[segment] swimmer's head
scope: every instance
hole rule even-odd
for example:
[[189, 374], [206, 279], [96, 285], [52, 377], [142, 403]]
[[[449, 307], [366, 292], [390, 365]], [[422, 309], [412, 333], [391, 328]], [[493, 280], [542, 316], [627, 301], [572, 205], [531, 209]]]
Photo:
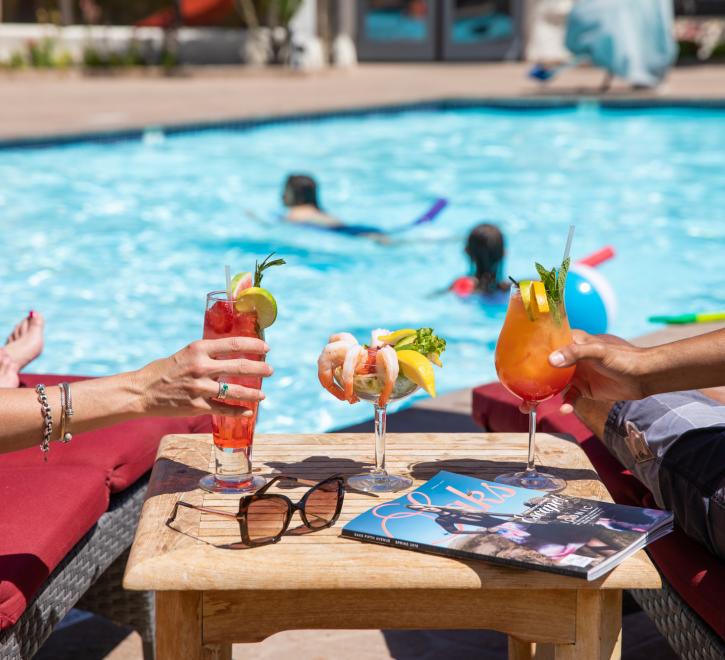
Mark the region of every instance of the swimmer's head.
[[288, 176], [284, 186], [283, 197], [283, 203], [287, 207], [306, 205], [311, 205], [319, 209], [317, 193], [317, 185], [314, 179], [306, 175], [297, 174]]
[[465, 250], [471, 261], [474, 268], [474, 274], [479, 284], [479, 288], [487, 292], [492, 292], [496, 290], [503, 263], [504, 251], [504, 236], [494, 224], [482, 223], [473, 228], [468, 237]]

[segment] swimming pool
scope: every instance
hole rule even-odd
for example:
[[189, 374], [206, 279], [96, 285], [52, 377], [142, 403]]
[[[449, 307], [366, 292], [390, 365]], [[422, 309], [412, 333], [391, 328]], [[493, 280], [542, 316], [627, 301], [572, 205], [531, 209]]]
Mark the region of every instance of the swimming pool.
[[[481, 219], [500, 223], [508, 238], [507, 272], [519, 277], [531, 274], [535, 259], [553, 266], [561, 257], [568, 224], [577, 224], [573, 256], [582, 256], [608, 243], [617, 248], [617, 259], [600, 267], [618, 293], [619, 315], [613, 331], [629, 337], [654, 329], [645, 321], [649, 314], [708, 310], [725, 306], [723, 259], [725, 252], [725, 111], [701, 109], [610, 110], [587, 104], [551, 110], [472, 108], [418, 110], [259, 126], [243, 131], [229, 128], [110, 144], [86, 143], [30, 150], [0, 149], [0, 319], [4, 333], [32, 306], [47, 317], [47, 349], [31, 370], [101, 375], [139, 366], [200, 336], [205, 292], [223, 286], [223, 264], [248, 271], [256, 259], [275, 249], [289, 264], [270, 272], [265, 282], [279, 299], [279, 320], [267, 333], [276, 374], [269, 382], [259, 428], [265, 432], [320, 431], [370, 417], [369, 405], [350, 406], [333, 399], [317, 384], [315, 360], [331, 331], [351, 330], [363, 339], [373, 327], [432, 326], [450, 342], [438, 388], [444, 392], [494, 379], [492, 354], [503, 312], [445, 296], [430, 296], [468, 268], [461, 248], [468, 229]], [[280, 188], [286, 172], [312, 172], [320, 179], [322, 204], [347, 221], [394, 228], [414, 219], [439, 195], [452, 201], [434, 224], [410, 232], [406, 241], [383, 247], [369, 241], [252, 220], [245, 209], [271, 220], [279, 207]]]

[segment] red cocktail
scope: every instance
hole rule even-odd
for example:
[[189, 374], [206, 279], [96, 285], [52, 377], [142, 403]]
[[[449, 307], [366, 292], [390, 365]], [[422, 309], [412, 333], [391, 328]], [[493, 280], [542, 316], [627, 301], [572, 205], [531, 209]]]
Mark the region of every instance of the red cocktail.
[[[225, 400], [225, 405], [243, 407], [253, 411], [250, 417], [212, 415], [212, 425], [215, 450], [216, 473], [203, 478], [200, 483], [204, 489], [214, 492], [243, 492], [255, 490], [265, 483], [263, 479], [252, 475], [252, 448], [259, 403], [255, 401]], [[238, 311], [236, 301], [229, 299], [226, 291], [208, 293], [203, 334], [203, 339], [214, 339], [232, 337], [251, 337], [264, 339], [264, 331], [259, 329], [257, 311]], [[227, 374], [218, 379], [229, 384], [237, 384], [261, 390], [262, 376], [243, 376]], [[237, 352], [218, 357], [221, 359], [233, 359], [264, 360], [263, 355]]]

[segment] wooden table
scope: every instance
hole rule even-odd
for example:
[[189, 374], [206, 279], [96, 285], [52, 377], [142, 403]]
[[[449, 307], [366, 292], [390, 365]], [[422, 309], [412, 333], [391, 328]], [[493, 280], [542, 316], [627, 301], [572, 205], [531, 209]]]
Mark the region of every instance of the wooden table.
[[[176, 524], [183, 534], [164, 525], [177, 499], [234, 510], [239, 497], [205, 493], [197, 487], [198, 478], [212, 469], [211, 438], [205, 435], [174, 435], [163, 438], [126, 571], [125, 588], [156, 591], [158, 660], [230, 658], [232, 642], [258, 642], [277, 632], [292, 629], [494, 629], [509, 634], [509, 658], [569, 658], [579, 660], [620, 657], [622, 588], [660, 588], [659, 574], [642, 550], [594, 583], [550, 573], [509, 568], [480, 561], [466, 561], [364, 543], [339, 537], [341, 527], [355, 515], [399, 493], [378, 498], [348, 492], [339, 523], [331, 529], [308, 534], [287, 536], [278, 544], [245, 551], [214, 547], [239, 539], [236, 523], [182, 507]], [[524, 463], [527, 441], [524, 434], [389, 434], [388, 439], [388, 469], [411, 474], [419, 484], [443, 468], [489, 479]], [[259, 435], [255, 441], [255, 464], [263, 475], [280, 473], [317, 480], [338, 472], [351, 475], [370, 463], [374, 442], [369, 434], [321, 434], [317, 435]], [[583, 451], [567, 440], [542, 433], [537, 439], [537, 462], [569, 481], [565, 493], [611, 501]], [[285, 491], [294, 501], [305, 489]]]

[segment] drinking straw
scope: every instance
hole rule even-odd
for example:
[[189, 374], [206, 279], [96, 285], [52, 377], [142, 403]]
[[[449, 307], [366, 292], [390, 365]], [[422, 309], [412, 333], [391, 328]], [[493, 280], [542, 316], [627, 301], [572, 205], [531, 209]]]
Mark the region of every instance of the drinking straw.
[[226, 289], [229, 301], [233, 300], [232, 299], [231, 274], [231, 270], [229, 265], [225, 265]]
[[568, 259], [569, 255], [571, 246], [573, 238], [575, 227], [574, 225], [570, 225], [566, 244], [563, 258], [562, 263]]

